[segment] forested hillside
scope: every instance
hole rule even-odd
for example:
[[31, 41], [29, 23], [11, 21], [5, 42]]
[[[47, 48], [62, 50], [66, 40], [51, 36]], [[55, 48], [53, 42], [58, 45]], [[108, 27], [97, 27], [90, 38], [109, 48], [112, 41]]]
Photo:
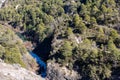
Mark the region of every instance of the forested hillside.
[[1, 25], [0, 23], [0, 59], [1, 59], [5, 62], [11, 64], [19, 64], [23, 67], [33, 71], [35, 71], [35, 70], [37, 67], [37, 65], [34, 59], [28, 54], [27, 50], [23, 44], [23, 42], [11, 29], [11, 28], [4, 25]]
[[[117, 75], [119, 75], [120, 73], [120, 19], [120, 0], [7, 0], [3, 6], [0, 10], [0, 19], [3, 23], [7, 23], [20, 32], [19, 34], [23, 36], [24, 40], [31, 41], [32, 43], [36, 43], [37, 45], [42, 44], [45, 40], [46, 39], [52, 38], [52, 39], [49, 43], [50, 47], [50, 51], [45, 53], [48, 53], [47, 62], [53, 62], [58, 64], [61, 66], [65, 66], [67, 69], [76, 71], [82, 76], [81, 80], [116, 80]], [[18, 62], [15, 58], [12, 62]], [[0, 40], [3, 38], [0, 34]], [[1, 47], [0, 45], [0, 49], [4, 49]], [[0, 26], [0, 30], [2, 29]], [[41, 47], [45, 47], [44, 45]], [[1, 59], [1, 55], [0, 53], [0, 57]], [[23, 62], [19, 62], [20, 64]], [[71, 80], [73, 79], [69, 79], [67, 80]], [[114, 77], [115, 74], [116, 77]], [[0, 50], [3, 51], [5, 50]]]

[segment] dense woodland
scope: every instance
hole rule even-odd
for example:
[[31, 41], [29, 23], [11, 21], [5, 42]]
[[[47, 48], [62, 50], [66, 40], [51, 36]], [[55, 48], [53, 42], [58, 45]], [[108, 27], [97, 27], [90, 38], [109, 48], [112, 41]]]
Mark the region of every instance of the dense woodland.
[[[120, 0], [8, 0], [4, 6], [0, 10], [0, 20], [7, 23], [17, 29], [24, 32], [21, 34], [24, 38], [22, 39], [31, 41], [35, 43], [42, 43], [45, 39], [51, 37], [49, 36], [53, 36], [53, 38], [51, 46], [52, 47], [50, 53], [48, 61], [55, 61], [55, 62], [67, 67], [68, 69], [72, 70], [76, 70], [82, 76], [82, 80], [111, 80], [111, 76], [116, 69], [119, 73], [120, 72], [119, 67], [120, 69]], [[1, 42], [0, 45], [0, 49], [4, 49], [1, 46]], [[77, 41], [75, 41], [79, 39], [81, 40]], [[0, 53], [2, 53], [1, 50]], [[1, 59], [1, 54], [0, 57]]]

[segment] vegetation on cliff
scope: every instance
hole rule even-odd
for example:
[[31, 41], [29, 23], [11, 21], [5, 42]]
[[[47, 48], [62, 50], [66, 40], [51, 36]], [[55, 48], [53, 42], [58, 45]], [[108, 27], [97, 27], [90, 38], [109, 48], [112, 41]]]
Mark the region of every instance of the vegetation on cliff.
[[[3, 21], [7, 22], [15, 28], [19, 29], [25, 32], [22, 34], [25, 36], [27, 40], [31, 40], [32, 42], [41, 43], [47, 38], [48, 38], [53, 35], [52, 44], [51, 43], [52, 48], [49, 56], [49, 60], [55, 61], [63, 66], [65, 66], [70, 69], [72, 69], [78, 71], [81, 76], [82, 74], [82, 79], [85, 80], [103, 80], [112, 78], [111, 76], [115, 69], [113, 68], [117, 68], [120, 67], [120, 35], [120, 27], [119, 29], [120, 23], [120, 1], [118, 0], [16, 0], [12, 1], [7, 1], [5, 6], [4, 7], [0, 9], [0, 20]], [[21, 52], [17, 51], [19, 49], [16, 45], [9, 49], [15, 53], [19, 53]], [[4, 44], [0, 46], [2, 53], [5, 51], [3, 45], [6, 45]], [[6, 48], [6, 50], [10, 50], [8, 49]], [[15, 56], [19, 55], [17, 54], [18, 55], [13, 55]], [[12, 53], [7, 53], [10, 54]]]
[[35, 65], [34, 66], [36, 65], [37, 67], [37, 65], [30, 55], [28, 53], [24, 45], [22, 40], [9, 28], [11, 27], [6, 27], [5, 25], [1, 25], [0, 23], [0, 60], [1, 58], [4, 62], [12, 64], [19, 64], [23, 67], [30, 69], [34, 68], [31, 66]]

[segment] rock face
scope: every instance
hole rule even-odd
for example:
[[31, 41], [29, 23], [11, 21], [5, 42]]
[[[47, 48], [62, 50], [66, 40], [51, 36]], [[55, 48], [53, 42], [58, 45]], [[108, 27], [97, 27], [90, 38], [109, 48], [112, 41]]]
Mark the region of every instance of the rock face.
[[59, 64], [55, 63], [48, 63], [47, 70], [47, 76], [48, 80], [78, 80], [82, 77], [79, 75], [78, 74], [76, 71], [70, 70], [65, 67], [60, 67]]
[[0, 0], [0, 9], [4, 3], [6, 0]]
[[11, 64], [7, 64], [3, 62], [0, 60], [1, 61], [0, 64], [0, 78], [3, 80], [46, 80], [42, 78], [38, 75], [36, 75], [36, 74], [21, 67], [19, 67], [21, 66], [17, 64], [9, 65]]

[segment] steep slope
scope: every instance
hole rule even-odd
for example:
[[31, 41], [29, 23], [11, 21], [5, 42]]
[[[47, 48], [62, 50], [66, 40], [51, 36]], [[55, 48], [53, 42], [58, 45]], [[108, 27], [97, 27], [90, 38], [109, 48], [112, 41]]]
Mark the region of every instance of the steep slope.
[[10, 28], [0, 24], [0, 59], [4, 60], [6, 63], [12, 63], [10, 64], [16, 63], [21, 65], [21, 66], [31, 70], [33, 70], [37, 69], [37, 64], [34, 59], [30, 56], [25, 47], [23, 44], [23, 42]]
[[22, 68], [19, 64], [12, 64], [14, 65], [7, 64], [3, 62], [2, 61], [1, 59], [0, 62], [0, 76], [1, 80], [46, 80], [42, 78], [38, 75], [37, 75], [34, 73], [25, 69], [26, 68]]
[[[82, 76], [81, 80], [110, 80], [112, 79], [112, 75], [117, 75], [112, 72], [120, 72], [118, 68], [120, 67], [120, 27], [120, 0], [8, 0], [8, 1], [4, 7], [0, 9], [0, 20], [9, 24], [14, 28], [22, 31], [21, 35], [23, 35], [26, 39], [27, 40], [32, 41], [32, 42], [37, 44], [38, 47], [34, 46], [37, 54], [44, 60], [47, 60], [43, 58], [48, 58], [50, 62], [54, 62], [54, 66], [57, 62], [59, 68], [57, 69], [62, 69], [64, 66], [67, 70], [72, 71], [76, 71]], [[48, 64], [48, 75], [49, 79], [53, 79], [53, 77], [60, 73], [64, 73], [64, 71], [62, 72], [57, 71], [57, 70], [53, 65], [49, 65], [49, 62]], [[50, 36], [52, 36], [52, 41], [51, 39], [49, 40]], [[5, 51], [3, 50], [5, 49], [1, 48], [2, 50], [0, 51]], [[50, 75], [52, 71], [53, 75]], [[73, 75], [69, 75], [70, 77]], [[45, 40], [48, 39], [47, 41]], [[70, 80], [73, 78], [69, 79]]]

